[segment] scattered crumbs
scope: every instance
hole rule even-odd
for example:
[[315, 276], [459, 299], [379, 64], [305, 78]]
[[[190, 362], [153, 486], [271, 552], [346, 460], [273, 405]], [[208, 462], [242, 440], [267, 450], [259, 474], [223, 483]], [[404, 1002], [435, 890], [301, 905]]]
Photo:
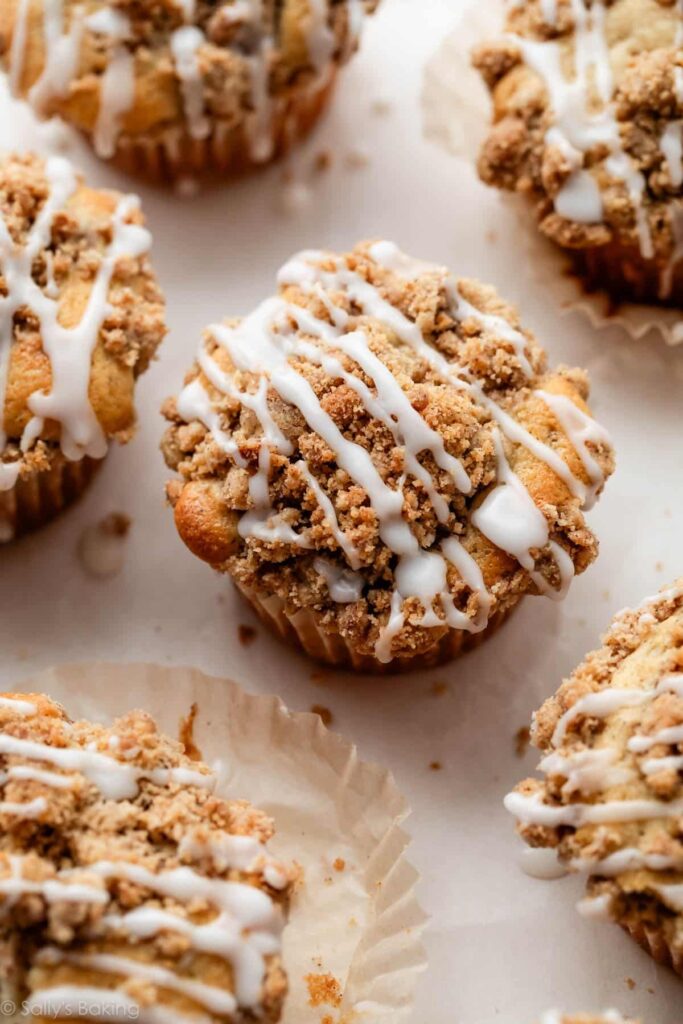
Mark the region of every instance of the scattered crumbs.
[[655, 563], [655, 571], [657, 572], [661, 572], [664, 570], [664, 566], [662, 562], [660, 561], [659, 561]]
[[319, 968], [322, 968], [322, 957], [318, 956], [315, 956], [311, 958], [311, 959], [314, 965]]
[[370, 157], [367, 151], [360, 148], [356, 148], [349, 150], [345, 157], [345, 165], [352, 170], [358, 170], [363, 169], [369, 165], [370, 161]]
[[197, 196], [200, 190], [200, 184], [198, 179], [191, 176], [184, 176], [177, 179], [174, 185], [175, 194], [180, 198], [185, 199], [191, 199]]
[[316, 173], [323, 173], [331, 168], [333, 160], [331, 150], [322, 150], [315, 155], [313, 164], [313, 168]]
[[442, 681], [438, 681], [433, 683], [430, 689], [430, 692], [433, 696], [438, 697], [444, 696], [448, 691], [448, 684]]
[[526, 754], [530, 741], [530, 730], [529, 726], [521, 726], [515, 734], [515, 753], [518, 758], [522, 758]]
[[250, 646], [255, 640], [257, 636], [257, 630], [252, 626], [244, 624], [238, 624], [238, 638], [241, 645], [245, 647]]
[[326, 674], [320, 670], [316, 670], [311, 673], [310, 678], [312, 683], [319, 685], [323, 683], [326, 678]]
[[609, 589], [604, 589], [601, 594], [603, 600], [608, 601], [611, 599], [611, 595]]
[[655, 991], [652, 987], [648, 987], [646, 991], [649, 993], [647, 994], [655, 995]]
[[377, 97], [371, 102], [370, 109], [372, 114], [379, 117], [384, 117], [390, 114], [393, 108], [392, 101], [385, 97]]
[[346, 867], [346, 863], [344, 859], [340, 858], [336, 858], [333, 863], [333, 867], [335, 871], [339, 872], [343, 872]]
[[330, 886], [333, 884], [333, 880], [332, 876], [325, 876], [323, 880], [324, 884], [328, 886]]
[[189, 713], [185, 716], [181, 717], [179, 725], [179, 741], [183, 747], [185, 755], [194, 761], [202, 760], [202, 755], [195, 743], [194, 736], [194, 727], [198, 712], [198, 706], [196, 702], [192, 704]]
[[354, 928], [358, 927], [358, 922], [354, 915], [350, 917], [348, 923], [349, 927]]
[[77, 547], [77, 553], [82, 566], [89, 575], [101, 579], [113, 577], [119, 573], [123, 567], [125, 554], [125, 541], [131, 527], [131, 519], [123, 513], [111, 513], [95, 524], [91, 524], [82, 531]]
[[625, 980], [626, 984], [630, 991], [634, 990], [636, 986], [636, 983], [634, 979], [630, 977], [626, 977]]
[[485, 234], [486, 240], [490, 243], [496, 243], [498, 239], [498, 233], [493, 229], [489, 229]]
[[313, 704], [310, 709], [312, 713], [318, 715], [325, 726], [329, 727], [333, 720], [333, 713], [323, 705]]
[[429, 765], [429, 769], [434, 772], [442, 770], [442, 763], [439, 761], [432, 761]]
[[326, 1004], [336, 1008], [340, 1006], [343, 994], [340, 984], [332, 974], [309, 974], [304, 979], [307, 985], [309, 994], [309, 1006], [316, 1007]]

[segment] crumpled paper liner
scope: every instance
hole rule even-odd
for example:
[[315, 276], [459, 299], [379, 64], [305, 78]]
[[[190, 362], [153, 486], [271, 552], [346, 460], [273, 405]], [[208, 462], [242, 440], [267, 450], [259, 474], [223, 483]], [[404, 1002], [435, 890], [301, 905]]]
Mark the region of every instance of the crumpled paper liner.
[[[491, 101], [489, 91], [479, 73], [471, 64], [471, 51], [477, 44], [502, 34], [505, 16], [504, 0], [488, 0], [469, 8], [457, 28], [443, 43], [426, 68], [422, 96], [423, 129], [426, 136], [474, 168], [491, 121]], [[585, 292], [579, 277], [571, 272], [571, 256], [543, 236], [538, 229], [532, 208], [521, 197], [502, 193], [504, 200], [514, 205], [518, 214], [515, 223], [516, 237], [524, 247], [524, 261], [530, 268], [537, 283], [550, 292], [562, 311], [580, 311], [598, 328], [620, 325], [633, 339], [639, 339], [652, 330], [657, 330], [668, 345], [683, 344], [683, 319], [680, 311], [663, 307], [621, 303], [616, 310], [606, 292]]]
[[[294, 896], [282, 950], [291, 988], [281, 1024], [319, 1024], [327, 1015], [334, 1024], [391, 1024], [405, 1020], [412, 1007], [417, 977], [426, 965], [421, 936], [426, 920], [414, 896], [418, 875], [403, 856], [410, 839], [400, 826], [410, 812], [389, 771], [361, 760], [353, 744], [325, 728], [317, 714], [289, 712], [278, 697], [251, 695], [233, 682], [208, 676], [197, 670], [142, 664], [85, 663], [55, 667], [17, 684], [17, 692], [45, 692], [65, 706], [71, 717], [106, 721], [136, 707], [149, 711], [164, 732], [176, 737], [180, 720], [195, 702], [199, 708], [193, 737], [205, 760], [218, 768], [218, 794], [249, 800], [274, 817], [277, 833], [270, 846], [277, 857], [303, 866], [303, 883]], [[311, 1006], [307, 975], [331, 975], [339, 982], [343, 995], [339, 1005]]]

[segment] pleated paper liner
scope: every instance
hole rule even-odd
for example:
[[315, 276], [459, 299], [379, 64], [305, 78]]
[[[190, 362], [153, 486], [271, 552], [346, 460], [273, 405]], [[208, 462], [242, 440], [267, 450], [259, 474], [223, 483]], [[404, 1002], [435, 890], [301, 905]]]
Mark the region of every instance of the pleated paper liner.
[[268, 164], [287, 153], [295, 144], [309, 134], [329, 105], [337, 78], [336, 67], [321, 79], [307, 87], [298, 87], [285, 96], [273, 98], [267, 157], [261, 161], [255, 157], [253, 145], [243, 123], [238, 126], [212, 119], [210, 133], [206, 139], [192, 138], [184, 126], [173, 126], [149, 136], [121, 135], [113, 162], [123, 171], [159, 183], [194, 177], [204, 179], [236, 177]]
[[[361, 760], [353, 744], [326, 729], [317, 715], [289, 712], [277, 697], [248, 694], [232, 681], [210, 677], [196, 670], [141, 664], [90, 663], [53, 668], [17, 685], [19, 692], [44, 692], [63, 704], [71, 717], [107, 721], [133, 708], [147, 709], [166, 733], [177, 736], [179, 721], [196, 701], [198, 710], [194, 739], [205, 760], [218, 768], [218, 794], [250, 801], [274, 817], [277, 833], [271, 845], [276, 856], [303, 866], [303, 883], [293, 897], [290, 920], [284, 934], [284, 960], [291, 987], [282, 1024], [318, 1024], [327, 1015], [334, 1024], [391, 1024], [406, 1020], [412, 1008], [417, 979], [426, 964], [421, 938], [426, 919], [414, 896], [418, 876], [404, 855], [410, 839], [401, 826], [409, 811], [389, 772]], [[310, 975], [332, 976], [343, 993], [339, 1005], [311, 1006]]]
[[350, 668], [359, 673], [380, 674], [394, 674], [418, 669], [422, 670], [442, 664], [481, 645], [505, 622], [519, 602], [500, 609], [492, 615], [485, 629], [478, 633], [451, 629], [428, 649], [412, 657], [394, 658], [390, 663], [383, 663], [374, 656], [358, 652], [340, 633], [332, 633], [321, 628], [312, 612], [304, 609], [290, 614], [283, 601], [275, 595], [264, 596], [240, 587], [240, 591], [267, 627], [282, 640], [300, 649], [319, 662], [339, 668]]
[[[422, 97], [423, 128], [426, 136], [474, 168], [491, 122], [491, 102], [489, 92], [479, 73], [471, 64], [471, 52], [476, 45], [503, 35], [505, 8], [504, 0], [488, 0], [485, 4], [473, 4], [456, 29], [443, 43], [426, 68]], [[518, 214], [510, 227], [520, 248], [516, 266], [526, 264], [539, 285], [553, 296], [559, 311], [579, 311], [597, 328], [619, 326], [636, 340], [655, 329], [669, 346], [683, 343], [683, 316], [677, 308], [622, 302], [617, 305], [605, 292], [589, 290], [575, 271], [571, 255], [544, 237], [539, 230], [532, 205], [511, 194], [501, 192], [501, 200], [515, 208]]]
[[11, 490], [0, 492], [0, 544], [7, 543], [48, 523], [82, 495], [103, 460], [87, 458], [75, 462], [69, 461], [58, 451], [52, 455], [49, 468], [19, 479]]

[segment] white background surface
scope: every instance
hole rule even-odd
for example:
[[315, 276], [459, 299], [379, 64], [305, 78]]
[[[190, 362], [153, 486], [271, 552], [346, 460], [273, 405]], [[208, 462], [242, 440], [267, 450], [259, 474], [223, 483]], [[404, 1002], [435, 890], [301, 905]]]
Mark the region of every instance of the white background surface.
[[[560, 317], [549, 296], [534, 283], [515, 239], [514, 218], [465, 166], [421, 139], [419, 96], [424, 65], [467, 7], [458, 0], [384, 0], [323, 127], [295, 161], [295, 175], [302, 180], [315, 154], [330, 148], [334, 166], [315, 178], [309, 203], [292, 215], [283, 211], [282, 167], [190, 200], [141, 187], [94, 161], [79, 142], [72, 150], [92, 182], [140, 192], [155, 240], [154, 261], [166, 294], [171, 331], [158, 361], [139, 386], [140, 427], [133, 445], [113, 452], [84, 501], [50, 529], [0, 552], [0, 683], [7, 687], [36, 669], [58, 662], [90, 659], [143, 660], [192, 665], [235, 678], [253, 692], [277, 692], [295, 710], [322, 703], [333, 711], [335, 728], [355, 739], [363, 757], [390, 766], [414, 808], [412, 859], [422, 872], [421, 900], [433, 919], [426, 940], [431, 968], [421, 981], [413, 1024], [529, 1024], [550, 1005], [578, 1011], [616, 1006], [653, 1024], [681, 1024], [681, 982], [656, 966], [613, 926], [583, 921], [574, 910], [580, 882], [536, 882], [520, 872], [514, 827], [500, 804], [503, 795], [535, 762], [514, 754], [514, 734], [597, 640], [614, 611], [651, 593], [683, 571], [681, 415], [683, 349], [667, 350], [653, 337], [633, 343], [618, 330], [594, 332], [579, 315]], [[391, 238], [409, 252], [492, 282], [523, 308], [525, 322], [537, 332], [553, 361], [584, 365], [592, 372], [594, 410], [614, 434], [619, 466], [590, 522], [602, 541], [599, 562], [576, 582], [564, 605], [529, 598], [508, 625], [481, 650], [446, 668], [380, 681], [326, 673], [322, 682], [311, 679], [316, 666], [264, 634], [247, 649], [237, 642], [237, 624], [253, 621], [228, 584], [191, 556], [178, 540], [162, 492], [167, 473], [157, 449], [163, 425], [157, 409], [165, 396], [177, 390], [206, 322], [246, 312], [273, 290], [275, 270], [291, 252], [307, 246], [341, 249], [372, 235]], [[81, 530], [110, 511], [125, 511], [133, 520], [123, 572], [107, 582], [87, 577], [75, 554]], [[28, 114], [0, 96], [0, 147], [45, 146], [45, 131], [37, 132]], [[349, 168], [348, 154], [361, 148], [370, 158], [364, 169]], [[371, 108], [377, 98], [391, 101], [391, 113], [379, 117]], [[431, 693], [436, 682], [448, 683], [445, 696]]]

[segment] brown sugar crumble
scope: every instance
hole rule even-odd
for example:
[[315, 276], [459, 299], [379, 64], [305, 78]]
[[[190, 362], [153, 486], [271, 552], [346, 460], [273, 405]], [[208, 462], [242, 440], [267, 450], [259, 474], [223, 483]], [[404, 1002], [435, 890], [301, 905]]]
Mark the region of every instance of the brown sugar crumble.
[[527, 725], [519, 728], [515, 734], [515, 752], [517, 757], [520, 758], [526, 754], [530, 741], [530, 729]]
[[339, 982], [332, 974], [309, 974], [305, 978], [309, 994], [309, 1005], [315, 1008], [322, 1005], [328, 1005], [338, 1008], [341, 1004], [343, 993]]
[[192, 760], [202, 761], [202, 754], [195, 742], [194, 735], [194, 729], [198, 712], [198, 706], [196, 702], [192, 704], [189, 713], [185, 716], [181, 717], [179, 725], [179, 741], [183, 748], [184, 754]]

